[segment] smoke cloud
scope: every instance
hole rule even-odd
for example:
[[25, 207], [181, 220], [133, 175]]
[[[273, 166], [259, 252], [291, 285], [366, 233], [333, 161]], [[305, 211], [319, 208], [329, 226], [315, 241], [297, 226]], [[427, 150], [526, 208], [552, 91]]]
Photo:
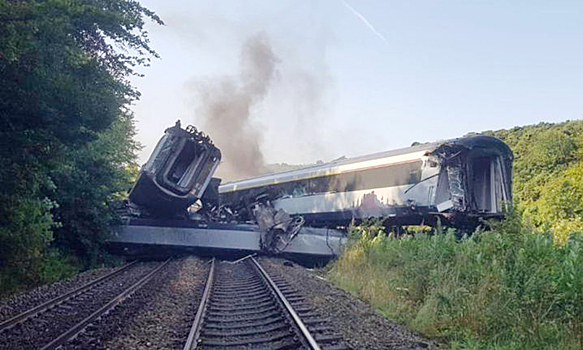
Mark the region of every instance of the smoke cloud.
[[196, 84], [197, 96], [196, 119], [202, 121], [202, 128], [222, 151], [222, 162], [217, 171], [217, 175], [227, 181], [254, 176], [265, 172], [265, 160], [261, 148], [261, 131], [252, 119], [253, 112], [260, 102], [265, 99], [273, 80], [278, 59], [275, 55], [266, 36], [262, 34], [247, 39], [243, 46], [240, 58], [240, 71], [238, 75], [214, 79], [209, 82]]

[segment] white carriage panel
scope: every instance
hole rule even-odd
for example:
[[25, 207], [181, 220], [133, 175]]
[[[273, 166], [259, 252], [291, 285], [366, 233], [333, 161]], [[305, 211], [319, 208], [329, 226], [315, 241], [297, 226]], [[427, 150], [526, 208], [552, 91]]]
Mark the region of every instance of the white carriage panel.
[[309, 168], [296, 170], [284, 173], [274, 174], [224, 184], [219, 187], [219, 192], [224, 193], [258, 187], [312, 178], [316, 177], [332, 175], [365, 169], [401, 164], [423, 159], [427, 152], [426, 150], [416, 152], [374, 159], [339, 165], [332, 164], [328, 167], [323, 166], [315, 168]]

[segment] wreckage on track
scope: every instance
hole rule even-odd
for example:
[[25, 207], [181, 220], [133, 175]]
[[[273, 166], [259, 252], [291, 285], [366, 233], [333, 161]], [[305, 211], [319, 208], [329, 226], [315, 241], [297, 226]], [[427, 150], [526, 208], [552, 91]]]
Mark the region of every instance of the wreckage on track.
[[[345, 237], [341, 231], [329, 229], [302, 227], [303, 222], [300, 217], [292, 217], [282, 212], [264, 211], [259, 225], [243, 221], [237, 222], [221, 220], [218, 214], [220, 210], [218, 188], [220, 180], [212, 177], [221, 159], [221, 153], [208, 137], [192, 126], [182, 129], [178, 121], [174, 127], [168, 128], [140, 172], [139, 177], [129, 194], [129, 202], [121, 211], [125, 222], [112, 235], [109, 241], [114, 250], [121, 250], [125, 253], [147, 254], [151, 255], [170, 249], [190, 250], [202, 254], [247, 254], [255, 252], [277, 253], [289, 257], [315, 261], [326, 260], [338, 254]], [[272, 213], [271, 219], [267, 213]]]
[[132, 203], [148, 211], [152, 216], [161, 217], [171, 217], [185, 210], [203, 196], [221, 159], [221, 151], [213, 145], [210, 138], [192, 126], [182, 129], [179, 121], [174, 126], [165, 130], [165, 134], [158, 143], [146, 164], [142, 168], [138, 178], [128, 197]]
[[338, 254], [345, 240], [344, 229], [352, 222], [373, 218], [381, 218], [387, 227], [400, 227], [406, 225], [445, 225], [472, 230], [482, 219], [501, 218], [504, 214], [504, 205], [511, 200], [512, 153], [506, 144], [494, 137], [474, 136], [413, 146], [407, 148], [348, 159], [341, 159], [320, 165], [228, 183], [219, 186], [220, 180], [212, 177], [221, 159], [221, 154], [208, 137], [190, 126], [185, 130], [178, 124], [169, 128], [140, 172], [140, 176], [129, 196], [130, 201], [126, 224], [114, 233], [110, 243], [127, 249], [131, 246], [161, 248], [178, 247], [202, 253], [232, 252], [243, 254], [258, 252], [319, 260], [328, 259]]

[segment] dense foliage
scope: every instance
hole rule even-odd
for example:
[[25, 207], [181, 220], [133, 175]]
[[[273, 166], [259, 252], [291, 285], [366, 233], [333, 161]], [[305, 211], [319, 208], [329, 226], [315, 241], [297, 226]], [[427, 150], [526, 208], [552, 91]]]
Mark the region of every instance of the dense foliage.
[[117, 192], [127, 189], [129, 178], [125, 169], [135, 161], [135, 152], [139, 147], [132, 139], [134, 129], [132, 116], [126, 106], [139, 96], [128, 80], [137, 66], [148, 64], [149, 57], [157, 55], [149, 46], [144, 26], [144, 17], [162, 23], [158, 17], [132, 0], [35, 0], [22, 1], [0, 0], [0, 163], [0, 293], [24, 284], [32, 285], [48, 281], [75, 269], [69, 265], [85, 266], [94, 263], [108, 225], [112, 223], [111, 199]]

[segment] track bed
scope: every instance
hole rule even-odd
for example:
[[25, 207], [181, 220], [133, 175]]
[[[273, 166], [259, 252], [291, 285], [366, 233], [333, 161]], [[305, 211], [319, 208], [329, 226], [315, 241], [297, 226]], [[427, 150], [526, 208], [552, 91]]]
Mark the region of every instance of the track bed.
[[[248, 259], [235, 263], [217, 260], [211, 290], [196, 341], [197, 349], [251, 349], [256, 348], [309, 349], [311, 345], [304, 337], [283, 302], [276, 297], [270, 283], [275, 285], [321, 349], [423, 349], [436, 347], [431, 342], [380, 316], [364, 303], [335, 288], [307, 269], [283, 259], [258, 258], [259, 268]], [[211, 267], [210, 260], [191, 256], [172, 260], [145, 283], [104, 315], [88, 323], [76, 337], [64, 340], [62, 349], [184, 349], [189, 337], [193, 337], [193, 323], [200, 308]], [[114, 295], [160, 266], [161, 262], [136, 263], [120, 275], [98, 285], [102, 293], [83, 292], [85, 302], [73, 305], [65, 303], [46, 312], [42, 319], [34, 317], [0, 332], [0, 349], [40, 349], [59, 333], [109, 302]], [[38, 306], [57, 295], [62, 295], [113, 271], [109, 269], [84, 274], [85, 278], [43, 288], [14, 298], [0, 301], [0, 324], [22, 312]], [[260, 268], [270, 276], [271, 283], [261, 277]]]

